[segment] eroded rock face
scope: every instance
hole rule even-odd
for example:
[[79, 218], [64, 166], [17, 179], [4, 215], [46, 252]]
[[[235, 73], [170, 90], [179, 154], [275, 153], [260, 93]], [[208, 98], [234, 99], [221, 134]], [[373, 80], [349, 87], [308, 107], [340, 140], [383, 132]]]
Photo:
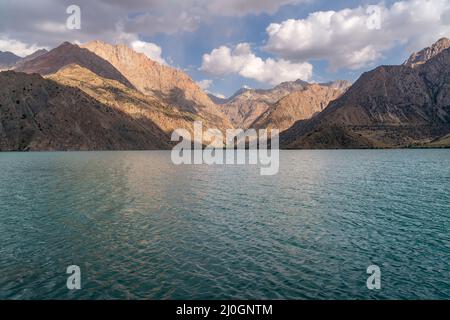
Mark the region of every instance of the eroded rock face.
[[181, 71], [156, 62], [124, 45], [115, 45], [115, 46], [98, 41], [93, 41], [81, 46], [109, 62], [132, 83], [134, 87], [143, 93], [157, 97], [167, 103], [179, 106], [180, 110], [197, 114], [208, 120], [211, 125], [221, 128], [232, 127], [231, 123], [226, 118], [218, 109], [208, 96], [187, 74]]
[[296, 81], [283, 83], [271, 89], [266, 90], [243, 88], [239, 90], [230, 98], [224, 103], [219, 106], [223, 113], [227, 115], [230, 120], [236, 127], [243, 128], [249, 128], [259, 117], [270, 109], [282, 98], [297, 90], [303, 90], [309, 83], [300, 80]]
[[418, 146], [425, 146], [436, 140], [440, 140], [450, 132], [450, 101], [449, 97], [450, 71], [450, 49], [446, 49], [424, 63], [412, 68], [404, 65], [400, 66], [382, 66], [362, 75], [354, 85], [340, 98], [330, 104], [325, 110], [315, 117], [306, 121], [298, 122], [282, 135], [281, 139], [283, 147], [292, 148], [368, 148], [377, 147], [384, 148]]
[[325, 84], [310, 84], [300, 80], [290, 82], [286, 82], [279, 85], [272, 89], [267, 90], [241, 89], [232, 97], [220, 106], [223, 111], [237, 127], [262, 129], [263, 128], [273, 128], [281, 131], [287, 129], [298, 120], [307, 119], [324, 109], [330, 101], [338, 97], [350, 86], [349, 82], [341, 80]]
[[250, 127], [261, 129], [264, 128], [277, 129], [281, 132], [292, 126], [296, 121], [308, 119], [314, 116], [324, 110], [330, 102], [338, 98], [348, 88], [349, 84], [346, 85], [342, 82], [338, 84], [323, 85], [315, 84], [306, 85], [304, 89], [295, 91], [280, 100], [272, 107], [258, 118]]
[[438, 109], [439, 114], [437, 115], [444, 120], [447, 113], [441, 110], [448, 110], [450, 103], [450, 48], [430, 59], [426, 64], [421, 65], [416, 68], [420, 75], [425, 81], [430, 92], [431, 99], [432, 99]]
[[14, 70], [29, 73], [38, 73], [45, 76], [54, 74], [66, 66], [74, 64], [90, 71], [102, 78], [117, 81], [130, 89], [134, 89], [147, 96], [155, 98], [163, 105], [170, 105], [178, 109], [179, 113], [183, 114], [190, 113], [191, 119], [202, 120], [207, 127], [228, 128], [232, 126], [228, 120], [196, 83], [183, 72], [158, 63], [149, 59], [144, 55], [136, 52], [124, 45], [113, 46], [99, 41], [93, 41], [84, 46], [79, 46], [66, 42], [49, 52], [37, 52], [34, 58], [22, 61], [16, 65]]
[[282, 147], [291, 148], [381, 148], [419, 146], [446, 146], [450, 132], [450, 49], [444, 49], [447, 41], [441, 39], [438, 43], [411, 58], [411, 65], [382, 66], [362, 75], [349, 90], [348, 83], [341, 81], [325, 84], [309, 84], [303, 81], [287, 82], [269, 90], [242, 89], [231, 98], [221, 102], [219, 107], [183, 72], [157, 63], [125, 46], [113, 46], [94, 41], [84, 48], [66, 43], [49, 52], [41, 52], [16, 64], [16, 70], [46, 75], [47, 80], [36, 74], [28, 74], [9, 71], [0, 73], [0, 150], [105, 150], [169, 148], [171, 144], [169, 135], [175, 128], [185, 128], [192, 132], [193, 121], [200, 120], [208, 127], [216, 127], [223, 130], [233, 126], [219, 109], [228, 115], [237, 128], [266, 128], [287, 129], [281, 136]]
[[403, 65], [410, 67], [416, 67], [425, 63], [429, 60], [450, 47], [450, 39], [446, 38], [442, 38], [439, 40], [430, 47], [424, 49], [416, 53], [413, 53], [409, 58]]
[[41, 55], [34, 59], [30, 60], [18, 65], [14, 70], [20, 72], [29, 73], [37, 73], [41, 75], [47, 75], [55, 73], [63, 67], [72, 64], [76, 64], [90, 70], [101, 77], [118, 81], [127, 86], [133, 89], [133, 86], [128, 79], [123, 76], [111, 63], [93, 53], [86, 49], [81, 48], [77, 45], [66, 42], [56, 48], [46, 53]]
[[120, 109], [104, 104], [77, 88], [67, 86], [49, 79], [45, 79], [36, 73], [32, 75], [10, 71], [0, 72], [0, 151], [19, 150], [116, 150], [151, 149], [169, 148], [169, 136], [148, 118], [129, 114]]
[[186, 111], [181, 111], [176, 107], [172, 105], [163, 103], [158, 99], [152, 96], [146, 95], [135, 89], [129, 88], [117, 81], [112, 80], [100, 77], [89, 70], [76, 65], [70, 65], [63, 68], [55, 74], [48, 76], [48, 78], [63, 85], [79, 89], [91, 97], [105, 105], [122, 112], [133, 118], [143, 118], [147, 119], [156, 125], [169, 136], [175, 129], [184, 128], [193, 133], [193, 123], [196, 119], [207, 123], [207, 120]]
[[257, 93], [256, 94], [250, 91], [246, 91], [232, 99], [228, 102], [219, 105], [220, 110], [225, 114], [233, 125], [237, 128], [246, 128], [250, 127], [253, 122], [262, 114], [268, 110], [273, 102], [265, 97]]

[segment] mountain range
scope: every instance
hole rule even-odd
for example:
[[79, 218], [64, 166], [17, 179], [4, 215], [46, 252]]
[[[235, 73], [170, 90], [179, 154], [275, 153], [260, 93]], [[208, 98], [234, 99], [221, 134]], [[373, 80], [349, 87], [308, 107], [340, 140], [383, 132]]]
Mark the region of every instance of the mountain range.
[[[0, 72], [0, 150], [96, 150], [151, 149], [168, 147], [164, 132], [156, 125], [145, 117], [135, 117], [119, 109], [114, 109], [109, 105], [102, 103], [80, 89], [63, 85], [51, 79], [44, 78], [37, 74], [29, 75], [12, 71]], [[117, 87], [123, 89], [118, 82], [114, 82]], [[61, 72], [66, 73], [67, 69]]]
[[323, 111], [313, 118], [298, 122], [281, 134], [281, 144], [286, 148], [394, 148], [440, 146], [448, 146], [448, 137], [450, 129], [450, 41], [446, 39], [441, 39], [432, 46], [412, 55], [403, 65], [395, 66], [381, 66], [369, 72], [364, 73], [342, 96], [329, 104]]
[[66, 42], [51, 50], [40, 50], [22, 59], [12, 53], [0, 52], [0, 69], [9, 69], [0, 73], [0, 150], [101, 150], [166, 149], [171, 147], [170, 135], [174, 129], [185, 128], [192, 133], [194, 120], [202, 121], [205, 127], [222, 129], [233, 128], [277, 129], [281, 131], [280, 140], [282, 148], [386, 148], [409, 147], [450, 147], [450, 40], [443, 38], [428, 48], [413, 54], [404, 64], [397, 66], [381, 66], [362, 75], [353, 85], [345, 80], [326, 83], [309, 83], [300, 80], [282, 83], [268, 90], [242, 88], [228, 99], [218, 98], [205, 92], [186, 74], [182, 71], [154, 61], [124, 45], [112, 45], [99, 41], [78, 45]]
[[12, 68], [16, 68], [22, 64], [26, 62], [34, 59], [48, 52], [46, 49], [39, 49], [31, 54], [22, 58], [22, 57], [18, 56], [11, 52], [4, 52], [0, 51], [0, 71], [5, 70], [11, 69]]

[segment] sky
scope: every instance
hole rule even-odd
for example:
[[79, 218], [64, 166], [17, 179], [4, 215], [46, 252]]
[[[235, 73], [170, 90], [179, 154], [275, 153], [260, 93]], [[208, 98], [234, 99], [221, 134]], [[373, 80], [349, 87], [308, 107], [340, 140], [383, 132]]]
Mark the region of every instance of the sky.
[[[355, 81], [362, 73], [382, 64], [400, 64], [412, 53], [430, 45], [442, 37], [450, 37], [450, 0], [406, 0], [402, 1], [350, 0], [334, 1], [322, 0], [98, 0], [0, 0], [0, 51], [10, 51], [22, 57], [40, 48], [52, 49], [65, 41], [83, 43], [93, 40], [101, 40], [113, 44], [124, 43], [154, 60], [185, 71], [204, 89], [219, 96], [229, 97], [241, 87], [270, 88], [282, 82], [300, 79], [311, 82], [325, 82], [340, 79]], [[66, 12], [70, 4], [80, 7], [80, 29], [67, 28], [67, 20], [74, 12]]]

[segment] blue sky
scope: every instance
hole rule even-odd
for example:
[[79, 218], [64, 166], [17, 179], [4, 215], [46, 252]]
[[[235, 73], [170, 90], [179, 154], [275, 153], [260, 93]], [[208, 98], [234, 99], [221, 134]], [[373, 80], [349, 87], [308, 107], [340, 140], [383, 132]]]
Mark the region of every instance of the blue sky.
[[[268, 83], [262, 83], [253, 79], [243, 77], [236, 74], [221, 76], [212, 76], [206, 72], [198, 70], [202, 63], [202, 55], [222, 45], [232, 46], [238, 43], [246, 42], [251, 44], [254, 52], [257, 56], [264, 59], [277, 56], [263, 49], [264, 45], [267, 41], [266, 27], [271, 23], [280, 23], [288, 19], [305, 19], [312, 12], [333, 10], [335, 11], [362, 6], [380, 4], [376, 1], [358, 1], [354, 0], [334, 1], [317, 0], [306, 3], [282, 6], [275, 14], [250, 14], [243, 17], [216, 17], [211, 21], [202, 23], [195, 32], [180, 32], [173, 34], [160, 34], [144, 39], [156, 43], [162, 47], [163, 54], [173, 65], [184, 69], [197, 81], [208, 79], [214, 80], [208, 89], [212, 92], [230, 96], [238, 89], [245, 85], [255, 88], [268, 88], [274, 86]], [[398, 44], [383, 52], [383, 56], [361, 68], [353, 69], [344, 68], [336, 70], [330, 70], [328, 62], [322, 59], [316, 60], [311, 58], [310, 62], [313, 66], [313, 72], [312, 81], [323, 82], [339, 79], [354, 81], [359, 77], [362, 72], [370, 70], [377, 65], [386, 64], [401, 64], [411, 53], [406, 45]], [[384, 5], [389, 7], [396, 1], [382, 1]]]
[[[327, 1], [323, 0], [295, 5], [286, 5], [282, 7], [273, 15], [265, 13], [257, 15], [252, 14], [242, 17], [215, 17], [214, 21], [201, 24], [196, 32], [181, 32], [174, 34], [160, 34], [143, 39], [156, 43], [162, 47], [163, 56], [169, 59], [173, 65], [186, 70], [192, 78], [198, 81], [206, 79], [212, 79], [213, 83], [207, 90], [229, 96], [244, 85], [254, 88], [270, 88], [272, 85], [236, 75], [229, 75], [221, 77], [214, 77], [205, 72], [198, 70], [202, 63], [202, 54], [210, 52], [221, 45], [231, 45], [244, 42], [252, 43], [256, 55], [264, 59], [275, 56], [260, 48], [267, 40], [266, 27], [273, 22], [281, 22], [288, 19], [301, 19], [307, 17], [310, 12], [319, 11], [338, 10], [356, 7], [364, 3], [376, 3], [378, 2], [347, 0], [349, 1]], [[370, 69], [370, 67], [357, 70], [341, 70], [334, 72], [328, 71], [327, 62], [323, 61], [313, 61], [314, 71], [313, 81], [324, 82], [337, 79], [343, 79], [353, 81], [364, 71]], [[404, 50], [400, 49], [394, 54], [380, 60], [380, 63], [393, 64], [401, 63], [409, 54]]]
[[[213, 93], [229, 96], [244, 85], [254, 88], [269, 88], [280, 82], [301, 78], [308, 81], [323, 82], [339, 79], [355, 81], [361, 73], [381, 64], [400, 64], [414, 51], [430, 45], [441, 37], [450, 35], [450, 0], [410, 0], [396, 1], [346, 0], [340, 1], [308, 0], [129, 0], [125, 2], [117, 0], [100, 0], [95, 2], [86, 0], [40, 0], [39, 4], [31, 0], [16, 0], [0, 2], [0, 50], [25, 55], [38, 48], [52, 48], [64, 41], [81, 43], [93, 40], [101, 40], [112, 43], [124, 43], [154, 59], [184, 70], [195, 80], [203, 83], [206, 90]], [[82, 30], [69, 30], [65, 29], [66, 9], [69, 4], [77, 4], [81, 9]]]

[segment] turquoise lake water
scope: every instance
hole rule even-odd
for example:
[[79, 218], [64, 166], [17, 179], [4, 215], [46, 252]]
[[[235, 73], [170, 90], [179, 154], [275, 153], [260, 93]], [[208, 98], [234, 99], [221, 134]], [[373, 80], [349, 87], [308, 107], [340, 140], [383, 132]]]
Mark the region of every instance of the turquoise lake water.
[[[344, 150], [338, 151], [281, 151], [279, 175], [261, 176], [256, 166], [172, 165], [169, 151], [135, 152], [4, 153], [0, 153], [0, 299], [450, 299], [450, 150]], [[81, 290], [69, 291], [66, 287], [66, 267], [77, 264], [81, 269]], [[381, 290], [368, 291], [366, 268], [374, 264], [381, 268]]]

